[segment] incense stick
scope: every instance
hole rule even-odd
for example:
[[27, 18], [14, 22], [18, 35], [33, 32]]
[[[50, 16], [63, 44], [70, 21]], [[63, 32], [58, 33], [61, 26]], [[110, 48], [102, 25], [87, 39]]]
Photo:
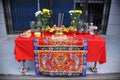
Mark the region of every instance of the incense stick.
[[61, 17], [61, 13], [59, 13], [58, 16], [58, 27], [60, 27], [60, 23]]
[[59, 26], [62, 26], [64, 17], [64, 12], [61, 17], [61, 25]]

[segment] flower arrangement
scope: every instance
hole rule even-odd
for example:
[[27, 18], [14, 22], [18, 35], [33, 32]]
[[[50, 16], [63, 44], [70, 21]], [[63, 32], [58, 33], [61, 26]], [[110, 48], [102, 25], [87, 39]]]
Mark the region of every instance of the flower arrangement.
[[70, 10], [69, 12], [71, 20], [72, 18], [70, 25], [74, 28], [78, 28], [76, 27], [80, 26], [80, 21], [81, 23], [80, 15], [81, 17], [82, 11], [80, 10]]
[[[87, 29], [88, 25], [87, 23], [83, 23], [83, 22], [80, 17], [81, 17], [82, 12], [83, 14], [82, 10], [70, 10], [69, 12], [71, 20], [70, 26], [69, 27], [65, 27], [63, 24], [60, 28], [63, 32], [76, 31], [83, 31], [84, 30], [85, 31]], [[54, 32], [59, 29], [58, 28], [56, 25], [54, 25], [51, 27], [49, 26], [48, 21], [50, 17], [50, 10], [45, 8], [43, 8], [41, 12], [40, 10], [35, 13], [36, 18], [37, 16], [38, 21], [37, 22], [37, 26], [35, 27], [40, 28], [41, 28], [45, 31]]]
[[80, 17], [82, 13], [82, 10], [70, 10], [69, 12], [71, 20], [70, 27], [73, 31], [77, 29], [79, 31], [83, 31], [84, 30], [85, 31], [88, 25], [87, 23], [83, 23], [83, 22]]
[[35, 15], [38, 19], [37, 25], [39, 26], [37, 27], [42, 27], [45, 31], [48, 26], [48, 21], [50, 17], [50, 10], [45, 8], [43, 9], [41, 10], [43, 11], [37, 11], [35, 14]]

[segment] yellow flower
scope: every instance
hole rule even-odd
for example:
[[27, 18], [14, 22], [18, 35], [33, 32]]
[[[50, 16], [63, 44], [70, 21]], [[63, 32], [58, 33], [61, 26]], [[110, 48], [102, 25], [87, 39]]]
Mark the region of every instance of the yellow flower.
[[82, 14], [82, 10], [76, 10], [73, 12]]
[[46, 13], [50, 14], [50, 10], [48, 9], [43, 8], [45, 9], [42, 10], [43, 14]]

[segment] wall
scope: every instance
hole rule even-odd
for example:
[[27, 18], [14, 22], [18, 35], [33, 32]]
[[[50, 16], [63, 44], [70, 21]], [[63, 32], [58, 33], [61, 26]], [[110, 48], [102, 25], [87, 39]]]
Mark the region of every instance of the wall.
[[5, 22], [3, 9], [2, 0], [0, 0], [0, 35], [6, 35], [7, 34], [6, 31]]
[[120, 0], [112, 0], [111, 5], [109, 18], [107, 30], [107, 33], [105, 34], [110, 35], [120, 35]]

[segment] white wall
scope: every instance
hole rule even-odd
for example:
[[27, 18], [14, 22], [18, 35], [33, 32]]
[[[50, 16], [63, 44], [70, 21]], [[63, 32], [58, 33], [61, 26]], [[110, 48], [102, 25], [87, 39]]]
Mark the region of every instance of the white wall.
[[7, 34], [6, 31], [5, 22], [3, 9], [2, 0], [0, 0], [0, 35], [6, 35]]
[[112, 0], [110, 11], [110, 13], [108, 23], [107, 31], [107, 35], [120, 35], [120, 0]]

